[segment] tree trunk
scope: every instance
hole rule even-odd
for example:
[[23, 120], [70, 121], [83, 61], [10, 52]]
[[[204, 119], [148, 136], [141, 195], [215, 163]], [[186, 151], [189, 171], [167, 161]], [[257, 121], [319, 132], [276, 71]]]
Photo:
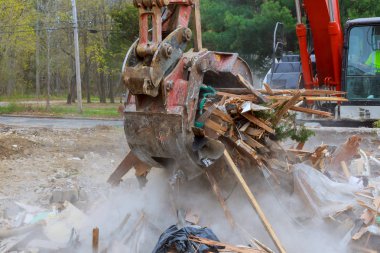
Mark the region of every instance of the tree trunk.
[[67, 100], [67, 102], [65, 103], [70, 104], [72, 103], [71, 98], [72, 100], [71, 96], [72, 92], [70, 91], [72, 90], [71, 87], [71, 78], [69, 73], [67, 76], [68, 91]]
[[90, 60], [87, 54], [88, 38], [87, 30], [86, 29], [83, 33], [83, 43], [84, 61], [84, 72], [83, 79], [85, 88], [86, 86], [86, 91], [87, 103], [91, 103], [90, 86], [89, 74], [90, 62], [89, 62]]
[[47, 93], [46, 106], [46, 110], [48, 110], [48, 112], [51, 108], [50, 103], [50, 96], [51, 78], [51, 68], [50, 53], [51, 47], [50, 49], [51, 31], [47, 31]]
[[14, 74], [15, 69], [14, 64], [15, 66], [15, 55], [13, 49], [10, 49], [9, 52], [8, 65], [7, 63], [8, 69], [8, 73], [7, 92], [7, 96], [11, 96], [13, 94], [15, 85], [15, 72]]
[[106, 98], [105, 85], [106, 81], [105, 79], [105, 75], [103, 71], [102, 71], [98, 74], [100, 75], [99, 82], [100, 80], [99, 87], [99, 95], [100, 103], [106, 103]]
[[39, 23], [39, 19], [37, 22], [36, 40], [36, 95], [38, 99], [41, 93], [41, 90], [40, 85], [41, 87], [40, 80], [40, 40]]
[[109, 93], [110, 103], [115, 103], [114, 94], [113, 85], [114, 87], [113, 80], [113, 76], [111, 75], [110, 74], [108, 79], [109, 81]]

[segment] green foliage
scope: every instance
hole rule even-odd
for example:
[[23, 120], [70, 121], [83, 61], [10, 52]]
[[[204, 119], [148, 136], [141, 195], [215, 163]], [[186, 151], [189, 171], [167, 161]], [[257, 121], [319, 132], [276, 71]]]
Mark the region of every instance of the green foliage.
[[[47, 0], [41, 1], [9, 0], [0, 0], [1, 11], [0, 20], [0, 95], [27, 94], [36, 91], [36, 72], [38, 68], [41, 82], [41, 94], [46, 93], [48, 62], [51, 70], [50, 82], [52, 95], [67, 92], [69, 84], [75, 80], [74, 65], [74, 53], [72, 31], [71, 2], [66, 0]], [[277, 21], [284, 23], [287, 42], [286, 50], [297, 52], [298, 48], [295, 32], [295, 14], [294, 0], [201, 0], [202, 23], [204, 46], [211, 50], [239, 53], [251, 66], [255, 74], [264, 74], [269, 67], [272, 50], [273, 31]], [[92, 96], [103, 88], [103, 93], [108, 93], [111, 80], [116, 84], [120, 78], [121, 65], [129, 48], [138, 37], [138, 10], [132, 5], [132, 1], [116, 0], [109, 1], [99, 0], [77, 0], [78, 12], [81, 62], [84, 88], [89, 83]], [[377, 0], [340, 0], [342, 19], [342, 24], [349, 18], [380, 16], [380, 6]], [[50, 59], [47, 59], [47, 40], [48, 34], [50, 39]], [[36, 62], [38, 53], [39, 67]]]
[[295, 122], [295, 114], [290, 114], [292, 115], [288, 115], [286, 119], [282, 121], [279, 125], [275, 126], [275, 131], [276, 135], [275, 136], [277, 140], [284, 140], [288, 138], [297, 142], [302, 143], [306, 142], [310, 137], [316, 135], [313, 131], [308, 129], [304, 126], [298, 126]]
[[[272, 53], [273, 31], [276, 23], [280, 21], [284, 23], [285, 27], [285, 32], [288, 36], [290, 41], [296, 41], [295, 32], [295, 20], [287, 6], [292, 7], [291, 1], [275, 1], [271, 0], [267, 1], [236, 1], [232, 4], [230, 0], [206, 0], [202, 2], [203, 37], [205, 45], [208, 49], [232, 52], [237, 52], [243, 56], [254, 68], [255, 72], [263, 73], [267, 70], [268, 60]], [[289, 48], [295, 50], [295, 43], [291, 43]]]
[[378, 121], [374, 122], [374, 126], [373, 124], [374, 128], [380, 128], [380, 120], [379, 119]]
[[84, 105], [83, 111], [82, 115], [78, 113], [77, 104], [69, 105], [55, 104], [51, 105], [51, 109], [47, 111], [45, 106], [37, 105], [30, 105], [15, 103], [11, 103], [6, 106], [0, 106], [0, 114], [17, 114], [40, 115], [44, 115], [66, 117], [74, 116], [77, 117], [89, 117], [94, 118], [98, 117], [103, 118], [116, 118], [120, 117], [120, 116], [115, 105], [109, 106], [96, 106]]
[[380, 8], [379, 1], [377, 0], [345, 0], [343, 4], [343, 8], [345, 8], [347, 17], [344, 19], [350, 18], [351, 19], [365, 17], [379, 17], [380, 15]]

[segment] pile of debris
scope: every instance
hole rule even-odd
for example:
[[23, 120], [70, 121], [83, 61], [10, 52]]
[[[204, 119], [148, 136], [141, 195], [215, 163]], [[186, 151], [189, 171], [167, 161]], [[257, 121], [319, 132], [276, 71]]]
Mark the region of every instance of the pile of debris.
[[[206, 92], [200, 104], [199, 116], [196, 124], [199, 128], [194, 128], [195, 141], [204, 137], [222, 141], [226, 146], [228, 151], [224, 151], [225, 159], [233, 171], [272, 239], [280, 252], [285, 251], [253, 195], [250, 191], [235, 164], [241, 164], [243, 159], [247, 158], [266, 175], [271, 176], [279, 185], [281, 180], [276, 175], [276, 171], [281, 171], [291, 176], [294, 183], [294, 189], [298, 194], [313, 210], [323, 218], [329, 218], [340, 223], [351, 221], [349, 225], [352, 241], [352, 246], [364, 252], [378, 252], [372, 249], [379, 249], [380, 223], [380, 161], [359, 148], [361, 140], [359, 136], [353, 136], [339, 148], [322, 144], [313, 152], [303, 151], [304, 143], [314, 133], [302, 126], [297, 126], [295, 119], [296, 115], [290, 111], [317, 115], [323, 117], [332, 117], [331, 113], [312, 109], [307, 106], [309, 101], [330, 101], [341, 102], [347, 99], [340, 97], [345, 93], [328, 90], [273, 90], [265, 84], [265, 90], [254, 91], [247, 84], [247, 89], [221, 89], [212, 93], [205, 87]], [[299, 144], [294, 148], [286, 150], [277, 142], [288, 138], [294, 140]], [[231, 215], [224, 202], [219, 190], [214, 190], [225, 212], [227, 218], [231, 220]], [[214, 163], [212, 159], [202, 157], [203, 151], [199, 149], [198, 154], [203, 165], [207, 167]], [[216, 181], [209, 172], [208, 176], [213, 187], [217, 189]], [[367, 232], [367, 239], [357, 243], [362, 237]], [[370, 170], [370, 160], [376, 169]], [[228, 152], [234, 152], [233, 159], [229, 156]], [[241, 165], [240, 169], [253, 167]], [[375, 238], [370, 241], [371, 236]], [[242, 83], [246, 82], [241, 78]]]
[[[271, 140], [280, 141], [289, 138], [300, 143], [298, 148], [301, 148], [313, 132], [302, 126], [297, 126], [296, 121], [296, 114], [290, 111], [298, 112], [330, 118], [333, 117], [331, 113], [323, 111], [311, 109], [306, 106], [311, 101], [334, 101], [338, 102], [347, 101], [344, 97], [339, 97], [345, 93], [328, 90], [273, 90], [267, 85], [265, 85], [266, 89], [257, 91], [253, 89], [219, 89], [223, 91], [210, 90], [210, 87], [202, 87], [200, 97], [203, 97], [200, 103], [199, 110], [199, 116], [196, 123], [196, 127], [192, 129], [197, 139], [206, 136], [215, 139], [221, 139], [224, 143], [226, 141], [245, 153], [250, 158], [255, 161], [257, 165], [262, 166], [270, 167], [270, 144]], [[211, 159], [204, 158], [200, 154], [200, 159], [206, 167], [212, 163]], [[240, 77], [241, 82], [248, 87], [250, 87], [243, 78]]]

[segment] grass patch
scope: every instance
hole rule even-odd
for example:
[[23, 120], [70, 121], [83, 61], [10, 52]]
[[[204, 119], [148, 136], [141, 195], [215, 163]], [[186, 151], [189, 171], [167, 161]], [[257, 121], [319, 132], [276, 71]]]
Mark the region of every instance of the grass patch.
[[[4, 102], [8, 102], [27, 101], [42, 101], [46, 100], [46, 97], [42, 96], [41, 95], [38, 99], [35, 95], [25, 94], [24, 94], [22, 95], [3, 96], [0, 96], [0, 101]], [[53, 100], [66, 100], [66, 96], [60, 95], [62, 96], [51, 96], [50, 99]]]
[[65, 104], [52, 104], [50, 110], [47, 110], [45, 105], [39, 104], [19, 104], [13, 102], [5, 106], [0, 106], [0, 114], [9, 114], [26, 115], [45, 116], [74, 117], [97, 118], [120, 118], [120, 115], [117, 110], [118, 104], [83, 104], [83, 114], [78, 113], [78, 109], [76, 104], [69, 105]]

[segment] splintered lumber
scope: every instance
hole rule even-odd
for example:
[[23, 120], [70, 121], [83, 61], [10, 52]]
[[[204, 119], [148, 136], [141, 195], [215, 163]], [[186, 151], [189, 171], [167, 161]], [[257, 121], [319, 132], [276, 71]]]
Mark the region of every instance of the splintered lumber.
[[194, 242], [210, 246], [219, 247], [224, 247], [225, 250], [234, 252], [239, 253], [265, 253], [265, 251], [257, 249], [250, 248], [240, 247], [235, 246], [220, 242], [212, 240], [205, 238], [198, 237], [190, 235], [188, 239]]
[[210, 119], [209, 119], [205, 122], [205, 126], [210, 129], [221, 135], [224, 135], [227, 131], [228, 130], [227, 127], [221, 125]]
[[254, 238], [253, 239], [252, 241], [257, 245], [259, 245], [257, 246], [265, 251], [265, 252], [270, 253], [274, 253], [274, 251], [273, 251], [268, 247], [261, 242]]
[[263, 145], [259, 142], [247, 135], [244, 135], [245, 139], [246, 137], [245, 141], [247, 144], [253, 148], [256, 148], [261, 149], [265, 147], [264, 145]]
[[92, 234], [92, 252], [94, 253], [98, 253], [99, 249], [99, 227], [98, 229], [97, 227], [93, 229]]
[[266, 91], [269, 95], [274, 95], [274, 93], [270, 86], [268, 85], [270, 84], [264, 83], [264, 87]]
[[341, 165], [343, 172], [347, 179], [349, 179], [351, 176], [351, 172], [350, 174], [349, 169], [345, 161], [341, 161]]
[[228, 123], [232, 124], [234, 123], [232, 118], [227, 114], [218, 109], [216, 109], [211, 113], [214, 115], [218, 117], [224, 121], [228, 122]]
[[244, 132], [248, 129], [251, 123], [249, 122], [245, 123], [242, 127], [240, 127], [239, 131]]
[[268, 132], [273, 134], [275, 133], [274, 129], [273, 129], [265, 123], [251, 114], [247, 113], [242, 114], [242, 116], [243, 116], [252, 123], [258, 126]]
[[[306, 89], [302, 89], [298, 91], [300, 91], [302, 96], [329, 96], [344, 95], [347, 93], [346, 92], [330, 90], [322, 90]], [[296, 90], [292, 90], [272, 89], [268, 90], [264, 83], [264, 89], [262, 89], [256, 90], [262, 94], [267, 95], [290, 95], [294, 94]], [[230, 93], [238, 95], [246, 95], [251, 94], [251, 91], [246, 88], [217, 88], [217, 91], [221, 92]]]
[[228, 208], [226, 203], [223, 197], [219, 186], [215, 178], [210, 172], [206, 172], [207, 177], [212, 187], [212, 189], [218, 200], [221, 206], [228, 221], [233, 228], [235, 225], [235, 223], [232, 215], [229, 209]]
[[230, 155], [226, 149], [224, 152], [224, 158], [240, 184], [247, 196], [250, 202], [250, 203], [258, 215], [262, 223], [269, 234], [280, 253], [285, 253], [286, 251], [269, 222], [260, 206], [242, 175], [237, 167], [233, 161]]
[[259, 139], [261, 139], [262, 136], [265, 132], [265, 130], [261, 129], [255, 129], [251, 127], [248, 127], [245, 132], [247, 134], [251, 136], [255, 137]]
[[[341, 102], [345, 102], [349, 101], [345, 98], [341, 97], [327, 97], [309, 96], [302, 96], [297, 100], [299, 101], [303, 100], [310, 101], [332, 101]], [[267, 96], [268, 99], [273, 100], [288, 100], [292, 98], [291, 96]]]
[[143, 223], [145, 219], [145, 213], [141, 213], [141, 215], [137, 221], [133, 226], [130, 232], [126, 235], [124, 240], [124, 244], [128, 242], [129, 240], [136, 232]]
[[304, 155], [309, 155], [313, 154], [313, 152], [309, 151], [302, 150], [292, 149], [288, 149], [285, 151], [290, 152], [297, 154]]
[[237, 76], [240, 83], [246, 87], [258, 100], [260, 103], [264, 103], [268, 102], [268, 99], [266, 98], [259, 92], [255, 89], [254, 88], [242, 75], [238, 74]]
[[308, 108], [294, 106], [289, 108], [291, 109], [289, 110], [295, 111], [311, 114], [313, 114], [325, 117], [332, 117], [332, 113], [322, 111], [318, 110], [316, 110]]
[[218, 97], [219, 96], [223, 96], [233, 98], [237, 98], [250, 101], [255, 101], [257, 100], [256, 97], [251, 94], [252, 93], [245, 95], [239, 95], [231, 93], [221, 92], [217, 92]]
[[136, 171], [136, 175], [138, 176], [147, 172], [152, 167], [148, 165], [139, 160], [140, 159], [136, 156], [130, 151], [116, 169], [111, 175], [107, 181], [107, 183], [111, 184], [111, 185], [115, 186], [119, 185], [121, 181], [123, 176], [129, 172], [129, 170], [135, 167]]
[[284, 106], [277, 112], [276, 112], [274, 121], [274, 125], [277, 125], [285, 114], [287, 113], [289, 109], [295, 105], [299, 100], [300, 96], [301, 98], [301, 93], [298, 91], [290, 100], [286, 102]]
[[205, 112], [197, 119], [198, 122], [202, 122], [202, 123], [206, 121], [217, 107], [217, 105], [216, 104], [212, 104], [211, 106], [207, 108]]
[[259, 90], [260, 93], [267, 95], [291, 95], [298, 91], [300, 91], [302, 96], [323, 96], [321, 95], [329, 96], [344, 95], [347, 93], [346, 92], [330, 90], [320, 90], [308, 89], [304, 89], [296, 90], [298, 89], [292, 90], [287, 90], [273, 89], [271, 90], [273, 94], [270, 94], [266, 89], [264, 90]]
[[262, 162], [258, 156], [256, 151], [253, 148], [243, 141], [239, 139], [235, 142], [236, 146], [238, 146], [239, 147], [252, 156], [252, 157], [258, 164], [258, 165], [262, 166]]

